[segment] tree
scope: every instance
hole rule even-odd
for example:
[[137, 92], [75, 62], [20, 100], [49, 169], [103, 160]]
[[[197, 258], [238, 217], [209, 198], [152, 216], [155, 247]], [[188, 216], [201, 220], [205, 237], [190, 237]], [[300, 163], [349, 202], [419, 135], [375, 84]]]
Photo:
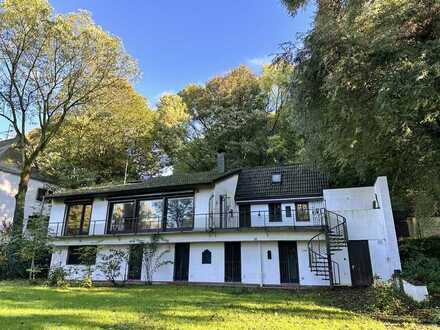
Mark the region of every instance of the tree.
[[26, 232], [24, 237], [18, 236], [12, 238], [20, 241], [18, 243], [19, 249], [20, 259], [29, 265], [27, 270], [29, 274], [29, 280], [31, 281], [35, 280], [36, 275], [42, 271], [43, 267], [47, 267], [47, 264], [38, 264], [38, 262], [43, 260], [48, 257], [51, 252], [51, 247], [49, 243], [48, 228], [48, 218], [45, 216], [41, 216], [37, 217], [33, 217], [28, 223], [26, 227]]
[[151, 285], [153, 280], [153, 276], [157, 271], [157, 270], [165, 265], [174, 263], [169, 260], [164, 260], [164, 258], [170, 251], [169, 249], [165, 249], [160, 252], [160, 246], [164, 244], [160, 242], [165, 240], [158, 234], [156, 233], [151, 236], [151, 241], [144, 243], [140, 243], [143, 250], [142, 261], [145, 273], [146, 281], [146, 285]]
[[101, 261], [97, 265], [97, 269], [101, 271], [104, 275], [114, 286], [118, 286], [118, 280], [122, 274], [123, 281], [127, 280], [126, 279], [126, 274], [125, 268], [122, 273], [121, 269], [124, 264], [128, 263], [128, 259], [129, 257], [128, 252], [124, 249], [110, 249], [109, 253], [101, 255]]
[[170, 158], [175, 170], [187, 172], [212, 170], [215, 166], [215, 154], [220, 149], [227, 152], [227, 167], [232, 168], [290, 162], [296, 159], [297, 144], [293, 134], [288, 150], [290, 154], [279, 154], [271, 153], [274, 149], [283, 144], [280, 140], [285, 137], [280, 133], [280, 126], [276, 123], [282, 113], [281, 109], [284, 104], [286, 87], [289, 74], [282, 74], [281, 65], [277, 67], [267, 67], [261, 78], [244, 65], [232, 70], [226, 75], [215, 77], [202, 86], [196, 85], [188, 85], [178, 93], [178, 103], [158, 104], [159, 117], [161, 112], [186, 111], [188, 119], [182, 118], [176, 135], [171, 139], [161, 139], [167, 143], [160, 145]]
[[155, 154], [155, 125], [157, 116], [155, 112], [149, 108], [145, 99], [141, 96], [125, 81], [121, 81], [114, 86], [107, 89], [89, 105], [77, 114], [67, 117], [59, 133], [38, 159], [38, 168], [53, 177], [62, 185], [72, 187], [113, 182], [122, 182], [126, 179], [131, 180], [137, 180], [144, 175], [152, 175], [158, 172], [160, 165], [159, 157]]
[[[37, 158], [58, 132], [66, 117], [74, 111], [88, 104], [104, 89], [123, 79], [133, 77], [136, 73], [136, 65], [123, 49], [120, 40], [105, 32], [93, 22], [89, 14], [82, 12], [71, 14], [54, 16], [47, 0], [6, 0], [0, 3], [0, 99], [2, 111], [0, 116], [12, 126], [18, 138], [18, 147], [22, 160], [19, 187], [15, 197], [16, 201], [13, 224], [14, 235], [21, 235], [23, 226], [23, 213], [25, 197], [33, 165]], [[38, 139], [32, 144], [26, 133], [30, 127], [38, 127], [40, 132]]]
[[[440, 115], [438, 111], [440, 96], [438, 49], [440, 37], [440, 6], [436, 2], [428, 0], [417, 1], [413, 0], [336, 1], [319, 1], [313, 30], [304, 38], [302, 48], [282, 58], [292, 58], [295, 69], [292, 75], [293, 87], [291, 91], [289, 121], [304, 140], [306, 158], [315, 160], [330, 173], [336, 184], [370, 184], [377, 175], [388, 175], [395, 208], [412, 208], [418, 215], [423, 212], [434, 213], [440, 199]], [[285, 1], [294, 11], [305, 1]], [[430, 195], [431, 204], [421, 203]]]

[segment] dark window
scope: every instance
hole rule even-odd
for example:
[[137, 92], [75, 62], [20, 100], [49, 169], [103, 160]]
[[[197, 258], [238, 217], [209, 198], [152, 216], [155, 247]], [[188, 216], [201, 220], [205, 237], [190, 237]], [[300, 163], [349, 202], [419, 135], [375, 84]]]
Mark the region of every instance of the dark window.
[[248, 203], [247, 205], [239, 205], [239, 223], [240, 227], [250, 227], [251, 225], [251, 207]]
[[37, 197], [35, 198], [39, 201], [43, 201], [44, 197], [47, 195], [48, 191], [47, 189], [43, 188], [38, 188], [37, 193]]
[[286, 217], [290, 217], [292, 216], [291, 207], [292, 206], [286, 206], [285, 210], [286, 214]]
[[211, 264], [211, 259], [212, 255], [210, 251], [208, 250], [204, 250], [202, 253], [202, 264]]
[[92, 206], [90, 203], [85, 204], [72, 204], [68, 205], [68, 208], [66, 222], [66, 227], [65, 231], [66, 235], [84, 235], [88, 234], [91, 216]]
[[97, 247], [95, 246], [69, 246], [68, 249], [67, 261], [66, 264], [69, 265], [91, 265], [95, 264]]
[[282, 221], [281, 212], [281, 204], [277, 203], [278, 204], [269, 204], [269, 222], [280, 222]]
[[268, 250], [267, 253], [267, 259], [270, 260], [272, 259], [272, 255], [271, 250]]
[[309, 208], [308, 202], [298, 202], [300, 203], [295, 203], [296, 219], [296, 221], [310, 221]]

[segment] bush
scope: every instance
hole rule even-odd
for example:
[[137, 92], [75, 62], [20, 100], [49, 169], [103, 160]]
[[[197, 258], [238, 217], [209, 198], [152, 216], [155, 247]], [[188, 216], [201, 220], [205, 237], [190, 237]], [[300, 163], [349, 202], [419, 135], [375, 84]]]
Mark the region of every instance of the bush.
[[69, 286], [69, 283], [66, 278], [67, 278], [68, 274], [63, 268], [64, 267], [57, 267], [50, 271], [48, 279], [48, 284], [51, 286], [60, 287], [64, 288]]
[[440, 304], [440, 237], [428, 237], [430, 238], [416, 239], [408, 239], [400, 242], [400, 252], [403, 270], [402, 275], [403, 278], [414, 284], [420, 284], [427, 285], [432, 300], [438, 304]]
[[91, 276], [88, 274], [86, 274], [82, 280], [80, 284], [81, 287], [86, 288], [92, 288], [93, 286], [93, 282]]
[[428, 237], [430, 238], [414, 239], [406, 239], [400, 242], [399, 245], [400, 256], [402, 261], [404, 264], [411, 259], [414, 259], [414, 256], [418, 255], [422, 255], [426, 257], [433, 258], [440, 260], [440, 237]]

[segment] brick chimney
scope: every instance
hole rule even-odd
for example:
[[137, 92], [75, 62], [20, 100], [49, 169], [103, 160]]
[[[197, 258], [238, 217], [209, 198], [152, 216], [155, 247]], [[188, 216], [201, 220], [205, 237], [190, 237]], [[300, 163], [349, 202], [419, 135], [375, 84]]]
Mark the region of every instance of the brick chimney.
[[217, 165], [216, 167], [217, 171], [222, 173], [225, 172], [226, 169], [225, 164], [225, 154], [224, 150], [218, 150], [217, 155]]

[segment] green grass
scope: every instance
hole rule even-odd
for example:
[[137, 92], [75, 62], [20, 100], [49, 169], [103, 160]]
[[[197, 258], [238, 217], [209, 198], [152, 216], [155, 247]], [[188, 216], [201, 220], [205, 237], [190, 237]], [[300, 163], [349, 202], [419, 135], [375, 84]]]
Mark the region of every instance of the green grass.
[[193, 286], [136, 286], [120, 288], [100, 287], [89, 289], [75, 288], [59, 289], [42, 286], [32, 286], [22, 282], [0, 282], [0, 329], [278, 329], [376, 329], [395, 328], [420, 329], [429, 327], [413, 320], [409, 322], [394, 318], [378, 320], [371, 315], [354, 310], [361, 310], [363, 290], [309, 290], [298, 291], [203, 287]]

